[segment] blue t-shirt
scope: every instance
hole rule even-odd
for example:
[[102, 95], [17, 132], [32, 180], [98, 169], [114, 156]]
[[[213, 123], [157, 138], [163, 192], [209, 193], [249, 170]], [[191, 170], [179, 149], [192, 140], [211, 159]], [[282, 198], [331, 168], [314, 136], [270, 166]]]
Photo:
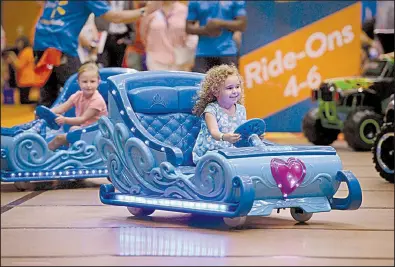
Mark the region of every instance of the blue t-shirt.
[[107, 1], [100, 1], [87, 0], [83, 1], [46, 1], [42, 15], [36, 25], [35, 37], [34, 38], [34, 50], [43, 51], [48, 48], [51, 47], [58, 49], [64, 53], [71, 56], [77, 56], [78, 39], [79, 35], [89, 16], [92, 12], [97, 17], [102, 15], [109, 11], [110, 7]]
[[[199, 21], [199, 25], [202, 26], [206, 25], [208, 20], [211, 19], [234, 20], [237, 16], [246, 16], [245, 1], [189, 1], [188, 6], [188, 12], [187, 21]], [[222, 56], [233, 56], [237, 54], [237, 46], [233, 38], [233, 32], [222, 28], [222, 34], [217, 37], [199, 36], [199, 40], [196, 52], [197, 57], [202, 57], [211, 56], [215, 57]]]

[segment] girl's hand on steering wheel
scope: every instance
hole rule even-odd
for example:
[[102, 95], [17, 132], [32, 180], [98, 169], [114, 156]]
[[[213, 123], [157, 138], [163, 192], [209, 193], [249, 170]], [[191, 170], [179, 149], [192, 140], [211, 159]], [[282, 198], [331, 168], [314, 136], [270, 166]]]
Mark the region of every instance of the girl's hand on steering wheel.
[[223, 135], [223, 140], [228, 142], [232, 144], [235, 143], [240, 140], [241, 135], [239, 134], [231, 133], [227, 133]]
[[62, 125], [66, 123], [66, 117], [65, 117], [62, 115], [58, 115], [58, 116], [55, 120], [56, 123], [60, 125]]

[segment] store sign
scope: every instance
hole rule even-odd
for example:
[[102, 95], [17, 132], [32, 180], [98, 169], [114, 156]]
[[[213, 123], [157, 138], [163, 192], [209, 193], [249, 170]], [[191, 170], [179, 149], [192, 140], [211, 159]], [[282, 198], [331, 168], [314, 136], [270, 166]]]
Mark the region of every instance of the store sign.
[[240, 58], [240, 70], [244, 78], [245, 85], [246, 103], [249, 118], [256, 117], [266, 117], [293, 105], [310, 97], [312, 88], [317, 88], [324, 79], [334, 77], [358, 75], [360, 66], [360, 43], [361, 23], [360, 19], [361, 7], [360, 3], [356, 3], [295, 31], [249, 53]]

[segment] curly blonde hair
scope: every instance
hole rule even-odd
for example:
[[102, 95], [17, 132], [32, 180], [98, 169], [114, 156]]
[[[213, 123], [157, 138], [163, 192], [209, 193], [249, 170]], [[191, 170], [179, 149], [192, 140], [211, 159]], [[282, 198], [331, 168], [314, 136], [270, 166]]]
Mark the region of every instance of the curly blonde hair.
[[198, 93], [198, 98], [196, 103], [192, 110], [192, 113], [199, 116], [203, 113], [207, 105], [217, 100], [216, 95], [218, 95], [227, 78], [232, 75], [237, 75], [240, 81], [241, 91], [241, 97], [238, 102], [240, 104], [244, 104], [244, 95], [243, 80], [236, 66], [232, 64], [233, 65], [222, 64], [222, 65], [211, 67], [213, 68], [209, 69], [201, 85], [201, 87]]

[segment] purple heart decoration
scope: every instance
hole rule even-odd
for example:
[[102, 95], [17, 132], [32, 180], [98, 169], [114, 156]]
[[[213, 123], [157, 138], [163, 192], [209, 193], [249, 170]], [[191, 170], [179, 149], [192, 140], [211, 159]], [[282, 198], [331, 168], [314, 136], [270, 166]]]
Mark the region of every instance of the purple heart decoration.
[[285, 198], [291, 193], [302, 183], [304, 178], [306, 175], [306, 168], [304, 164], [301, 160], [291, 157], [286, 162], [282, 159], [274, 158], [272, 159], [270, 164], [271, 170], [272, 175], [282, 193], [284, 198]]

